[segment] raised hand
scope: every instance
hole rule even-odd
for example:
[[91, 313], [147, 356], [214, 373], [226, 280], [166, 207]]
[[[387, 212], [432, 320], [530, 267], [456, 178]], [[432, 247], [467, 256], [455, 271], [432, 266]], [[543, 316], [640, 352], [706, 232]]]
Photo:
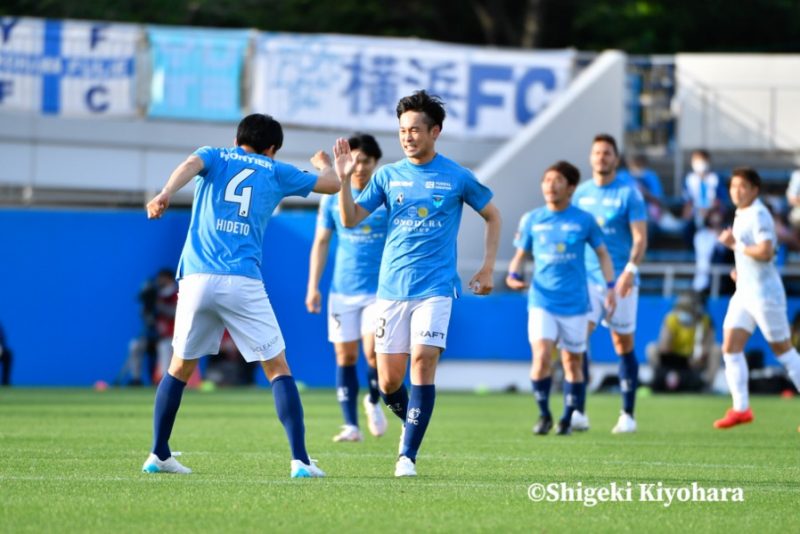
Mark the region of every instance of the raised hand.
[[350, 177], [355, 166], [355, 161], [351, 152], [348, 140], [344, 138], [338, 138], [334, 145], [333, 150], [335, 161], [335, 169], [340, 181]]

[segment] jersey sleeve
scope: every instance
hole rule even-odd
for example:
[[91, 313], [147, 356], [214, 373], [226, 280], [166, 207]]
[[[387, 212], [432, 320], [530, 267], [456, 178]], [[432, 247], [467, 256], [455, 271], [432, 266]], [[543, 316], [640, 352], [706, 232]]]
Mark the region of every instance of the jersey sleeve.
[[335, 222], [331, 211], [332, 203], [336, 200], [334, 195], [324, 195], [319, 205], [319, 209], [317, 219], [317, 228], [322, 228], [330, 230], [335, 230]]
[[645, 221], [647, 218], [646, 204], [639, 190], [635, 186], [629, 188], [628, 201], [628, 218], [629, 222]]
[[205, 178], [208, 176], [214, 165], [219, 160], [219, 150], [209, 146], [204, 146], [198, 149], [192, 154], [199, 157], [203, 162], [204, 166], [199, 175]]
[[385, 204], [386, 196], [384, 185], [386, 181], [384, 172], [382, 173], [380, 168], [355, 200], [355, 203], [371, 213], [381, 205]]
[[306, 197], [313, 189], [318, 178], [315, 174], [305, 172], [297, 168], [292, 165], [280, 162], [275, 162], [276, 177], [282, 192], [284, 196], [299, 196]]
[[479, 182], [472, 172], [468, 171], [465, 174], [463, 194], [464, 201], [476, 211], [479, 212], [490, 202], [493, 197], [492, 191], [487, 187]]
[[753, 235], [755, 243], [756, 244], [766, 241], [774, 241], [776, 233], [773, 218], [766, 208], [758, 211], [754, 220]]
[[585, 222], [587, 229], [587, 242], [594, 250], [605, 244], [603, 231], [602, 230], [596, 221], [591, 215], [587, 213], [585, 218], [586, 222]]
[[523, 215], [520, 220], [517, 231], [515, 234], [513, 244], [515, 248], [523, 250], [527, 252], [532, 252], [532, 236], [530, 230], [530, 224], [532, 213], [530, 212]]

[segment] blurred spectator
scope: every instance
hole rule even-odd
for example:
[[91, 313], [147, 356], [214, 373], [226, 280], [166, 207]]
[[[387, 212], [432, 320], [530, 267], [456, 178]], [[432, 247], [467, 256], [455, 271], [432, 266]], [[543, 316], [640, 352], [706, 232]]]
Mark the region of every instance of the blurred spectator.
[[653, 369], [654, 375], [652, 387], [654, 391], [693, 391], [710, 390], [720, 366], [721, 356], [721, 347], [716, 343], [714, 324], [705, 309], [702, 297], [696, 293], [688, 292], [680, 295], [671, 311], [664, 317], [658, 341], [649, 343], [646, 350], [649, 363]]
[[12, 352], [7, 343], [4, 331], [1, 324], [0, 327], [0, 385], [5, 386], [10, 386], [11, 381], [12, 357], [13, 357]]
[[221, 343], [219, 355], [210, 357], [204, 374], [206, 379], [218, 386], [236, 386], [251, 385], [255, 383], [255, 371], [258, 366], [256, 362], [247, 362], [241, 355], [227, 330], [225, 330]]
[[626, 159], [627, 167], [618, 171], [617, 176], [623, 178], [632, 180], [636, 184], [646, 203], [648, 216], [648, 228], [650, 236], [654, 236], [657, 230], [668, 233], [680, 232], [684, 227], [684, 223], [674, 217], [664, 203], [664, 195], [660, 177], [655, 171], [649, 168], [647, 159], [644, 154], [635, 154]]
[[717, 174], [711, 171], [711, 161], [709, 153], [704, 150], [694, 150], [691, 157], [691, 165], [692, 171], [684, 178], [683, 193], [684, 206], [682, 215], [686, 222], [686, 236], [687, 244], [694, 247], [694, 233], [703, 227], [708, 213], [715, 208], [724, 210], [727, 205], [727, 193], [725, 183]]
[[[692, 287], [695, 292], [704, 293], [709, 290], [711, 282], [711, 269], [712, 265], [726, 264], [725, 265], [733, 264], [733, 252], [719, 242], [718, 237], [725, 227], [730, 226], [731, 222], [727, 220], [725, 214], [721, 208], [717, 207], [706, 212], [706, 216], [701, 226], [695, 233], [693, 237], [693, 244], [695, 252], [695, 272]], [[730, 284], [726, 276], [721, 283]]]
[[124, 382], [128, 378], [130, 385], [141, 385], [145, 382], [143, 373], [145, 360], [147, 360], [150, 380], [155, 384], [168, 368], [172, 353], [171, 346], [177, 297], [177, 287], [172, 270], [164, 268], [153, 279], [145, 282], [138, 296], [140, 302], [143, 327], [141, 334], [130, 341], [128, 358], [115, 380], [116, 385]]
[[790, 207], [790, 210], [788, 216], [788, 222], [795, 231], [800, 231], [800, 170], [797, 170], [792, 173], [786, 192], [786, 197]]

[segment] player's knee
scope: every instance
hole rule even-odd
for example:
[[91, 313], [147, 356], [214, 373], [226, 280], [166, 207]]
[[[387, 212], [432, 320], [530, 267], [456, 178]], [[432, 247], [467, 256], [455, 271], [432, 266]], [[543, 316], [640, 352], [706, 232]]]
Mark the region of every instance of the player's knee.
[[198, 361], [196, 360], [188, 360], [177, 357], [173, 357], [170, 363], [168, 373], [182, 382], [187, 382], [196, 368]]
[[271, 382], [277, 377], [285, 375], [291, 375], [291, 372], [285, 357], [285, 352], [281, 352], [279, 355], [269, 360], [263, 361], [260, 362], [266, 378]]
[[403, 384], [403, 376], [398, 377], [392, 376], [379, 376], [379, 387], [382, 392], [386, 394], [390, 394], [396, 392]]
[[770, 347], [774, 354], [780, 355], [784, 354], [789, 351], [792, 347], [791, 341], [789, 339], [777, 342], [769, 342]]

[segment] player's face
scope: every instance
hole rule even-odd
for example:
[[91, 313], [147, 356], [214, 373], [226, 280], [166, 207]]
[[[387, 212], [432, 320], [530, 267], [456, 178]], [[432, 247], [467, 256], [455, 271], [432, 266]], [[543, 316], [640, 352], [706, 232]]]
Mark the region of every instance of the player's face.
[[401, 146], [406, 156], [413, 161], [418, 162], [426, 162], [433, 158], [435, 154], [435, 142], [439, 135], [441, 129], [437, 126], [431, 126], [426, 122], [427, 118], [424, 113], [413, 111], [407, 111], [400, 116], [399, 123], [399, 138]]
[[758, 195], [759, 190], [747, 180], [739, 176], [735, 176], [731, 179], [729, 191], [732, 201], [736, 207], [741, 208], [749, 206], [755, 199]]
[[567, 205], [576, 187], [570, 185], [565, 177], [555, 170], [548, 170], [543, 177], [541, 186], [544, 198], [547, 204], [559, 207]]
[[358, 184], [363, 186], [369, 181], [377, 165], [377, 160], [373, 157], [367, 155], [359, 149], [356, 149], [351, 152], [355, 162], [352, 178]]
[[609, 175], [614, 173], [617, 165], [618, 157], [614, 149], [613, 145], [604, 141], [598, 141], [593, 143], [590, 155], [590, 162], [593, 173], [603, 175]]

